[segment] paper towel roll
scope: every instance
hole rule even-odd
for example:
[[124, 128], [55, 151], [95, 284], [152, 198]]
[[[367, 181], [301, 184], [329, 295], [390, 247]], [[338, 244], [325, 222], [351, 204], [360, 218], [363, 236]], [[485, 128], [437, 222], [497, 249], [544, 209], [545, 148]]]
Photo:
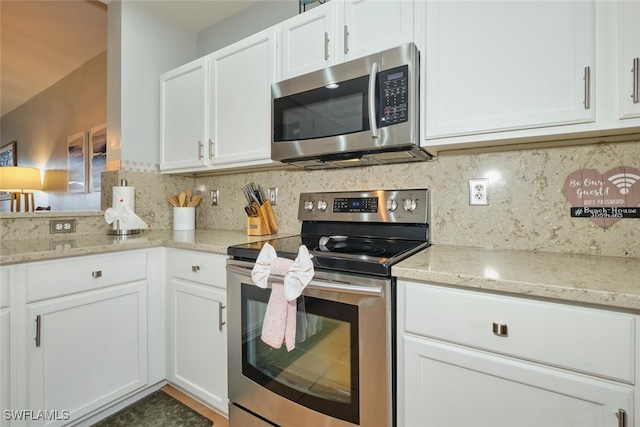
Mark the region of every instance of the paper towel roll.
[[135, 212], [135, 187], [131, 186], [113, 186], [112, 207], [117, 207], [123, 205], [129, 209]]

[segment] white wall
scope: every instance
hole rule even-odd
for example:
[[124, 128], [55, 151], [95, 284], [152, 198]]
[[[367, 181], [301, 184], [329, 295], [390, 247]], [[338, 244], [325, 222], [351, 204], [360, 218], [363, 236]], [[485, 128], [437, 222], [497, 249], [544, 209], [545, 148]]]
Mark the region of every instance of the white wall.
[[297, 0], [262, 0], [256, 4], [245, 9], [205, 29], [198, 33], [197, 42], [197, 53], [199, 57], [213, 52], [256, 33], [279, 23], [297, 14], [299, 10]]
[[[146, 7], [142, 1], [125, 1], [109, 3], [109, 33], [118, 24], [112, 23], [111, 18], [117, 19], [117, 14], [113, 7], [120, 7], [120, 40], [117, 46], [108, 46], [119, 51], [110, 51], [110, 56], [117, 55], [120, 62], [119, 82], [116, 76], [108, 75], [109, 97], [120, 107], [119, 118], [119, 141], [112, 141], [121, 145], [121, 158], [123, 162], [159, 163], [159, 151], [160, 110], [159, 106], [160, 90], [159, 75], [166, 71], [188, 62], [196, 58], [196, 33], [181, 28]], [[117, 127], [118, 113], [109, 109], [110, 131], [117, 135], [117, 129], [111, 129], [111, 118]]]

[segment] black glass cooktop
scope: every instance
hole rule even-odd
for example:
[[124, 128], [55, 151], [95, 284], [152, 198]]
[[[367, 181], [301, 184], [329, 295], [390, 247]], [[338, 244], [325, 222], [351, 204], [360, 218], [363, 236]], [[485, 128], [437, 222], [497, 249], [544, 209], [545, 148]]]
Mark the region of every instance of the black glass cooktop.
[[390, 276], [392, 265], [429, 246], [428, 242], [411, 240], [361, 237], [349, 237], [341, 235], [324, 236], [318, 235], [302, 235], [279, 238], [229, 247], [228, 254], [237, 259], [245, 259], [253, 262], [266, 242], [273, 246], [279, 257], [295, 259], [301, 245], [306, 246], [313, 258], [314, 268], [321, 270], [329, 270], [386, 276]]

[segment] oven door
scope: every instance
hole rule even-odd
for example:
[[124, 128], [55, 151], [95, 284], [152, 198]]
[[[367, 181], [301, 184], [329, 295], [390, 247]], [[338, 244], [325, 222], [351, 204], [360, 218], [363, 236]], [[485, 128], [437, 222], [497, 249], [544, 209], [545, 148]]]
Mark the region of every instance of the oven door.
[[[375, 279], [344, 275], [317, 273], [297, 302], [295, 349], [289, 352], [284, 344], [278, 349], [272, 348], [261, 340], [263, 320], [271, 291], [254, 286], [250, 276], [252, 264], [230, 260], [227, 265], [228, 281], [228, 307], [229, 397], [232, 404], [278, 426], [290, 426], [297, 425], [331, 427], [356, 426], [390, 426], [392, 414], [392, 377], [391, 280]], [[231, 416], [230, 427], [237, 427], [235, 421]], [[272, 276], [273, 282], [283, 279]]]

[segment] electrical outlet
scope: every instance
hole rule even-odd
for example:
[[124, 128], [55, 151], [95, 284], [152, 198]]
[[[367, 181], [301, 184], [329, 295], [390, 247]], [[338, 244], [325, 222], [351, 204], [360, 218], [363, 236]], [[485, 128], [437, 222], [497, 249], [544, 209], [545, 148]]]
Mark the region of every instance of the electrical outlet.
[[476, 179], [469, 179], [469, 204], [472, 206], [485, 206], [489, 205], [488, 198], [488, 185], [489, 181], [488, 178], [480, 178]]
[[277, 204], [278, 188], [276, 187], [271, 187], [267, 189], [267, 196], [270, 201], [272, 206], [276, 206]]
[[219, 190], [210, 190], [211, 198], [211, 204], [212, 206], [216, 206], [218, 205], [219, 195]]
[[76, 219], [51, 219], [50, 222], [50, 234], [69, 233], [74, 233], [76, 230]]

